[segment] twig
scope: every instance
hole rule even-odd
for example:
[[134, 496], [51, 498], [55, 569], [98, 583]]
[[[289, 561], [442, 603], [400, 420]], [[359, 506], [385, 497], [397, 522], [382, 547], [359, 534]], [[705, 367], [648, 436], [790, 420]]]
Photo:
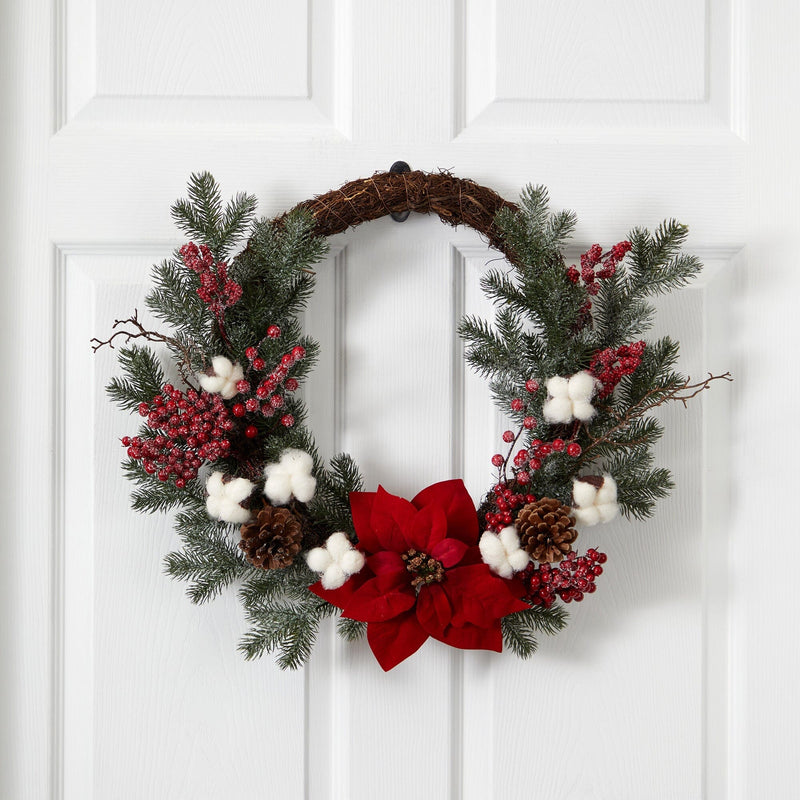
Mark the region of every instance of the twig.
[[[584, 426], [587, 434], [591, 440], [591, 444], [583, 450], [585, 455], [601, 443], [615, 444], [610, 438], [616, 432], [629, 426], [632, 421], [642, 416], [649, 411], [668, 402], [679, 401], [686, 407], [688, 402], [710, 386], [713, 381], [719, 380], [734, 381], [729, 371], [720, 375], [714, 375], [709, 372], [708, 378], [696, 383], [691, 383], [691, 378], [687, 378], [684, 383], [667, 390], [665, 386], [659, 386], [651, 389], [634, 405], [622, 416], [616, 415], [618, 422], [600, 437], [594, 437], [589, 433], [588, 426]], [[660, 396], [657, 401], [651, 400], [655, 396]], [[614, 414], [613, 408], [606, 409]]]
[[[106, 340], [101, 340], [94, 336], [90, 341], [95, 354], [101, 347], [107, 345], [110, 349], [114, 349], [114, 340], [120, 336], [125, 337], [125, 345], [133, 339], [142, 338], [148, 341], [164, 343], [179, 351], [183, 357], [183, 362], [178, 365], [182, 377], [189, 386], [195, 388], [189, 378], [192, 373], [191, 356], [189, 349], [178, 340], [155, 331], [149, 331], [141, 323], [138, 318], [138, 309], [134, 309], [133, 315], [127, 319], [115, 320], [112, 329], [116, 331]], [[119, 326], [130, 325], [134, 327], [136, 331], [124, 329], [116, 330]]]

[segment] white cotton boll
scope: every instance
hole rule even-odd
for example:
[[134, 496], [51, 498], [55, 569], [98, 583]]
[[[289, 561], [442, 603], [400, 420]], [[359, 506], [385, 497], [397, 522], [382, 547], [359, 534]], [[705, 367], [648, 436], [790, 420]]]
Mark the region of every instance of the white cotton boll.
[[498, 536], [492, 532], [486, 531], [481, 537], [479, 544], [479, 548], [483, 561], [491, 567], [497, 567], [506, 561], [506, 552], [504, 547]]
[[229, 483], [223, 485], [223, 491], [226, 497], [235, 503], [239, 503], [246, 499], [253, 492], [255, 485], [247, 479], [242, 477], [232, 479]]
[[226, 384], [226, 379], [215, 375], [210, 376], [203, 373], [198, 373], [197, 377], [201, 387], [205, 391], [209, 393], [220, 393]]
[[298, 501], [304, 503], [308, 502], [314, 497], [316, 486], [316, 479], [310, 475], [293, 475], [291, 478], [291, 484], [292, 492]]
[[325, 547], [335, 561], [339, 561], [343, 555], [353, 548], [348, 537], [344, 532], [335, 532], [330, 535], [326, 541]]
[[598, 504], [603, 504], [616, 503], [617, 497], [617, 486], [615, 480], [609, 475], [604, 475], [604, 481], [597, 493], [595, 502]]
[[594, 504], [597, 493], [597, 489], [590, 483], [586, 481], [577, 480], [573, 480], [573, 488], [572, 493], [574, 504], [578, 507], [588, 507]]
[[206, 507], [208, 515], [212, 518], [219, 519], [221, 513], [223, 500], [218, 496], [210, 494], [206, 501]]
[[[267, 473], [267, 479], [264, 488], [264, 493], [273, 505], [282, 505], [286, 504], [290, 501], [292, 494], [291, 479], [289, 475], [280, 471], [273, 470]], [[268, 465], [265, 471], [269, 471], [271, 466], [278, 466], [276, 465]]]
[[568, 397], [569, 383], [567, 378], [559, 376], [555, 376], [547, 380], [546, 385], [548, 393], [551, 397]]
[[223, 521], [231, 523], [240, 524], [249, 520], [251, 515], [249, 511], [237, 503], [227, 498], [220, 503], [220, 511], [218, 518]]
[[322, 587], [329, 590], [339, 589], [345, 583], [348, 577], [338, 564], [333, 563], [325, 570], [321, 578]]
[[508, 562], [511, 568], [514, 572], [518, 572], [524, 570], [530, 561], [530, 556], [524, 549], [518, 549], [508, 554]]
[[333, 560], [331, 555], [325, 547], [316, 547], [309, 551], [306, 556], [307, 563], [310, 569], [315, 572], [322, 573], [332, 564]]
[[297, 475], [310, 474], [313, 468], [313, 460], [310, 454], [298, 449], [288, 449], [283, 451], [280, 457], [280, 464], [285, 467], [293, 476]]
[[514, 571], [507, 558], [504, 557], [503, 561], [495, 565], [489, 565], [491, 570], [500, 577], [507, 579], [509, 579], [514, 575]]
[[590, 420], [595, 414], [595, 410], [591, 403], [584, 401], [572, 401], [572, 413], [575, 419], [586, 422]]
[[215, 374], [220, 377], [224, 378], [228, 378], [233, 370], [233, 364], [229, 359], [223, 356], [216, 356], [211, 359], [211, 364]]
[[598, 524], [600, 521], [600, 514], [596, 506], [590, 506], [586, 508], [573, 508], [572, 511], [578, 524], [586, 526], [592, 526]]
[[519, 537], [516, 528], [513, 526], [507, 526], [499, 532], [498, 537], [504, 548], [505, 552], [509, 554], [519, 549], [520, 545]]
[[605, 523], [610, 521], [616, 517], [618, 512], [618, 507], [616, 503], [607, 503], [598, 505], [596, 507], [601, 522]]
[[586, 371], [581, 371], [569, 378], [568, 385], [568, 396], [573, 401], [581, 401], [588, 402], [591, 398], [595, 390], [596, 381], [595, 377]]
[[365, 563], [365, 557], [359, 550], [352, 549], [342, 555], [338, 563], [346, 575], [350, 576], [359, 572], [363, 567]]
[[223, 472], [216, 471], [211, 473], [206, 482], [206, 489], [209, 495], [221, 495], [224, 489], [223, 476]]
[[543, 406], [543, 415], [546, 421], [550, 423], [568, 423], [573, 419], [572, 410], [572, 403], [567, 397], [557, 397], [546, 400]]

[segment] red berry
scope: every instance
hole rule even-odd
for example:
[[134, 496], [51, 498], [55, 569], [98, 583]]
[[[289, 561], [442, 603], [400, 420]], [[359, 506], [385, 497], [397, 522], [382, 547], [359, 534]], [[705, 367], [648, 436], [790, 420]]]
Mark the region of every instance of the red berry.
[[530, 479], [530, 474], [525, 471], [519, 471], [516, 476], [518, 482], [523, 485], [529, 483]]
[[244, 380], [241, 380], [236, 383], [236, 388], [238, 392], [243, 393], [248, 393], [251, 387], [248, 381]]
[[123, 436], [121, 440], [122, 445], [126, 447], [130, 446], [131, 442], [131, 438], [128, 436]]
[[565, 446], [565, 442], [561, 439], [554, 439], [551, 444], [554, 451], [560, 452], [564, 450]]
[[267, 336], [274, 339], [279, 338], [281, 334], [281, 329], [276, 325], [270, 325], [267, 330]]
[[265, 361], [261, 358], [256, 357], [252, 363], [253, 368], [257, 371], [262, 371], [265, 367]]
[[502, 435], [503, 442], [509, 443], [513, 442], [515, 438], [515, 434], [510, 430], [506, 430]]
[[289, 378], [285, 383], [285, 387], [287, 391], [292, 392], [296, 391], [299, 385], [297, 380], [293, 378]]
[[281, 408], [284, 404], [284, 400], [282, 396], [278, 395], [273, 395], [270, 399], [270, 403], [273, 408]]
[[246, 410], [250, 412], [258, 411], [259, 406], [259, 401], [255, 398], [248, 398], [245, 403]]
[[535, 393], [539, 388], [539, 382], [533, 379], [526, 380], [525, 386], [526, 390], [530, 393]]
[[291, 354], [284, 354], [281, 359], [281, 365], [286, 366], [286, 367], [290, 366], [295, 362]]
[[186, 484], [186, 480], [182, 478], [178, 478], [175, 480], [175, 484], [177, 488], [185, 488]]
[[503, 456], [499, 454], [496, 454], [492, 457], [491, 462], [494, 466], [500, 468], [503, 464], [504, 460]]
[[254, 347], [251, 346], [246, 349], [245, 354], [248, 359], [252, 362], [258, 355], [258, 350]]
[[530, 460], [529, 464], [531, 469], [533, 470], [537, 470], [541, 468], [542, 464], [540, 460], [536, 458], [534, 458]]
[[139, 404], [138, 409], [140, 416], [145, 417], [151, 412], [147, 403], [143, 402]]
[[249, 438], [254, 438], [257, 436], [258, 432], [257, 428], [253, 425], [249, 425], [245, 430], [245, 436]]
[[568, 445], [566, 449], [569, 456], [573, 457], [577, 457], [581, 455], [582, 449], [580, 445], [576, 442], [573, 442]]
[[295, 421], [293, 416], [289, 414], [285, 414], [281, 419], [281, 424], [286, 427], [291, 427], [294, 425]]
[[527, 429], [533, 429], [537, 423], [534, 417], [529, 416], [524, 418], [523, 422], [523, 426]]
[[524, 405], [522, 400], [518, 398], [513, 398], [510, 404], [512, 411], [520, 411], [523, 409]]
[[232, 409], [232, 413], [237, 417], [242, 417], [245, 415], [246, 411], [244, 404], [240, 403], [236, 403]]
[[291, 354], [294, 360], [300, 360], [304, 358], [306, 354], [305, 349], [300, 345], [294, 347]]

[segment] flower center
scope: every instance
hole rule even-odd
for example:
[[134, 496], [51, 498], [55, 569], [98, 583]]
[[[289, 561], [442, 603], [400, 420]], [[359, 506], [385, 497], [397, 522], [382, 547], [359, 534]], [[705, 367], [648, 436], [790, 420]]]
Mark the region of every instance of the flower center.
[[416, 551], [415, 549], [411, 549], [402, 555], [402, 559], [405, 561], [407, 570], [414, 575], [411, 583], [415, 588], [425, 584], [438, 583], [442, 582], [444, 578], [445, 572], [443, 565], [439, 561], [424, 553]]

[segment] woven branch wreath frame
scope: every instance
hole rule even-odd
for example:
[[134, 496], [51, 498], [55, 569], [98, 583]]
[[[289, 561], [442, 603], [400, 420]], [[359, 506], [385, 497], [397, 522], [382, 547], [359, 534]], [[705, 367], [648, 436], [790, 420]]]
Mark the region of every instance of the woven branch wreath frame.
[[[338, 616], [337, 631], [349, 641], [365, 636], [382, 669], [392, 669], [432, 638], [456, 648], [501, 651], [504, 645], [523, 658], [534, 654], [539, 633], [553, 634], [566, 625], [565, 605], [594, 592], [607, 556], [596, 547], [578, 551], [588, 528], [622, 515], [644, 521], [673, 486], [667, 469], [654, 465], [652, 447], [664, 432], [653, 411], [668, 401], [687, 402], [727, 373], [695, 382], [675, 370], [679, 347], [672, 339], [644, 340], [654, 311], [647, 298], [682, 287], [702, 268], [697, 258], [681, 252], [688, 229], [671, 219], [652, 232], [638, 227], [607, 251], [595, 244], [570, 266], [561, 251], [577, 224], [572, 211], [550, 212], [546, 189], [528, 186], [516, 205], [486, 187], [443, 171], [376, 173], [304, 202], [274, 219], [255, 220], [256, 198], [240, 193], [224, 207], [219, 188], [208, 172], [191, 176], [188, 198], [173, 205], [173, 218], [192, 240], [155, 268], [146, 306], [168, 329], [150, 330], [137, 315], [116, 321], [110, 338], [93, 340], [95, 348], [118, 345], [122, 376], [110, 380], [110, 399], [144, 418], [137, 435], [120, 437], [127, 454], [123, 472], [134, 483], [133, 508], [148, 512], [177, 510], [174, 523], [184, 548], [166, 557], [167, 573], [188, 582], [192, 601], [206, 602], [235, 582], [250, 627], [239, 646], [249, 659], [274, 650], [280, 667], [298, 667], [310, 657], [319, 624], [327, 616]], [[305, 406], [297, 391], [319, 355], [319, 346], [300, 329], [299, 316], [314, 287], [314, 265], [327, 254], [327, 238], [367, 221], [410, 212], [436, 214], [446, 224], [470, 226], [505, 257], [504, 265], [487, 270], [480, 285], [497, 307], [493, 322], [467, 316], [460, 324], [467, 362], [490, 381], [493, 396], [510, 420], [490, 464], [495, 479], [476, 509], [461, 479], [447, 479], [423, 489], [410, 502], [383, 489], [366, 492], [356, 463], [343, 453], [324, 463], [305, 422]], [[164, 346], [184, 385], [167, 384], [161, 358], [150, 345]]]

